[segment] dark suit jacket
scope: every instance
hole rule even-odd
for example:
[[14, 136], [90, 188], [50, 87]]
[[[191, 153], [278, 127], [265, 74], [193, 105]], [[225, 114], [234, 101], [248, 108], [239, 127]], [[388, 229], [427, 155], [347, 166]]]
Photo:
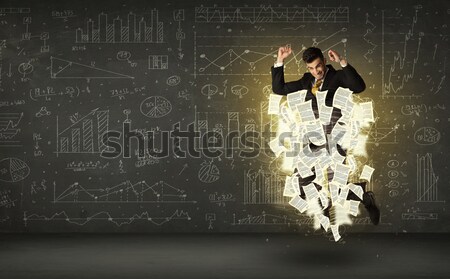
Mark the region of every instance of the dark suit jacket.
[[[327, 106], [332, 106], [333, 97], [338, 87], [348, 88], [355, 93], [359, 93], [365, 90], [366, 86], [362, 78], [352, 66], [349, 64], [341, 70], [336, 70], [330, 65], [326, 65], [328, 69], [321, 91], [325, 91], [328, 90], [326, 101]], [[272, 65], [272, 88], [274, 93], [283, 95], [305, 89], [309, 91], [306, 97], [306, 101], [313, 99], [313, 108], [318, 107], [315, 103], [315, 98], [311, 91], [312, 85], [314, 81], [314, 77], [311, 73], [306, 73], [298, 81], [285, 82], [284, 77], [284, 66], [274, 68]]]

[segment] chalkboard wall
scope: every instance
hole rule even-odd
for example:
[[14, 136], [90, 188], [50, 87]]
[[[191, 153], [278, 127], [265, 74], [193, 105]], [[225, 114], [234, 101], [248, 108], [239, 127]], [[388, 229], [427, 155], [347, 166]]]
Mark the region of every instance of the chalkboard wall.
[[[325, 51], [332, 49], [345, 56], [365, 80], [367, 87], [357, 98], [373, 102], [375, 121], [369, 131], [366, 164], [376, 168], [368, 187], [375, 193], [381, 209], [381, 222], [377, 227], [371, 224], [362, 206], [360, 215], [345, 230], [353, 232], [449, 232], [450, 224], [447, 203], [450, 191], [448, 128], [450, 123], [447, 69], [448, 65], [450, 2], [444, 1], [235, 1], [2, 1], [0, 5], [0, 232], [313, 232], [309, 218], [295, 210], [282, 195], [286, 173], [281, 170], [281, 161], [268, 148], [267, 128], [276, 120], [267, 113], [268, 98], [272, 92], [270, 68], [274, 63], [279, 45], [291, 44], [293, 53], [285, 64], [286, 80], [297, 80], [307, 69], [300, 56], [304, 48], [315, 45]], [[255, 132], [255, 137], [244, 139], [239, 136], [246, 131]]]

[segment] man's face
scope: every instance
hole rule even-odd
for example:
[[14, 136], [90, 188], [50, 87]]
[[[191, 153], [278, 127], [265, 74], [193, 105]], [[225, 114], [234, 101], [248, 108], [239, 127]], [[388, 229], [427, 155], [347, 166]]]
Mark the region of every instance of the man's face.
[[306, 63], [307, 67], [307, 68], [312, 75], [317, 79], [322, 79], [324, 76], [326, 69], [326, 61], [325, 57], [322, 61], [320, 58], [316, 58], [315, 60], [310, 63]]

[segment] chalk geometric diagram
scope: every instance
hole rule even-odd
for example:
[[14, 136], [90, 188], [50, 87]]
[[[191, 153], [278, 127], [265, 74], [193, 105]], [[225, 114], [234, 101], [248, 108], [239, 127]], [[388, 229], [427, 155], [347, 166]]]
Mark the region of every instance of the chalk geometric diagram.
[[439, 202], [438, 195], [438, 184], [439, 176], [437, 176], [433, 169], [432, 154], [428, 153], [422, 157], [417, 154], [417, 202]]
[[0, 113], [0, 147], [19, 147], [23, 145], [17, 144], [21, 142], [13, 140], [21, 130], [20, 128], [17, 128], [23, 116], [23, 112], [19, 113]]
[[169, 66], [168, 61], [168, 56], [166, 55], [149, 55], [148, 58], [148, 69], [155, 70], [164, 70], [168, 69]]
[[216, 181], [220, 178], [220, 172], [218, 168], [214, 163], [213, 165], [213, 161], [208, 162], [204, 161], [201, 165], [201, 167], [198, 173], [198, 176], [199, 180], [205, 183], [212, 183]]
[[153, 223], [155, 225], [160, 226], [171, 221], [176, 220], [192, 220], [188, 213], [177, 209], [173, 214], [169, 216], [159, 217], [153, 217], [146, 211], [139, 214], [135, 214], [130, 217], [122, 217], [124, 216], [116, 217], [112, 216], [109, 212], [105, 211], [98, 212], [90, 216], [86, 217], [71, 217], [64, 211], [56, 213], [49, 217], [43, 215], [33, 214], [28, 215], [25, 210], [23, 220], [26, 227], [30, 221], [43, 221], [47, 222], [56, 221], [64, 221], [68, 223], [80, 226], [83, 226], [92, 221], [105, 221], [110, 222], [119, 227], [123, 225], [128, 225], [139, 220]]
[[111, 187], [103, 188], [87, 189], [77, 182], [76, 182], [71, 185], [63, 192], [56, 197], [56, 186], [54, 189], [54, 203], [196, 203], [196, 201], [186, 201], [187, 196], [185, 191], [170, 185], [163, 181], [157, 182], [150, 186], [146, 181], [140, 181], [134, 184], [127, 180]]
[[262, 5], [253, 7], [216, 7], [218, 6], [208, 7], [201, 6], [195, 8], [195, 23], [237, 23], [244, 24], [267, 23], [349, 23], [349, 7], [290, 7], [273, 7], [270, 5]]
[[164, 116], [170, 113], [172, 109], [172, 105], [169, 100], [161, 96], [152, 96], [148, 98], [147, 98], [142, 102], [140, 107], [141, 113], [147, 117], [152, 118], [159, 118]]
[[134, 77], [95, 67], [55, 57], [51, 57], [51, 65], [50, 70], [52, 79], [80, 79], [78, 78], [87, 79], [93, 79], [108, 78], [106, 79], [127, 78], [134, 79]]
[[285, 197], [283, 195], [284, 178], [277, 174], [260, 169], [258, 170], [248, 170], [244, 171], [244, 204], [286, 204], [289, 200]]
[[141, 16], [130, 12], [125, 20], [119, 17], [113, 18], [112, 23], [108, 18], [108, 14], [103, 13], [103, 12], [98, 15], [98, 22], [95, 22], [95, 20], [89, 19], [83, 28], [76, 29], [76, 43], [104, 43], [108, 44], [129, 43], [163, 43], [164, 33], [164, 23], [159, 21], [159, 11], [156, 9], [152, 9], [149, 14], [149, 19], [146, 14]]
[[97, 107], [84, 117], [71, 117], [72, 123], [70, 126], [59, 132], [59, 122], [57, 116], [57, 154], [62, 153], [100, 153], [108, 147], [103, 143], [102, 138], [103, 134], [108, 131], [109, 123], [109, 110], [100, 111]]
[[372, 128], [371, 126], [371, 128], [368, 137], [367, 143], [376, 144], [374, 145], [385, 144], [396, 144], [398, 143], [397, 136], [397, 131], [399, 127], [397, 123], [394, 127], [390, 128], [378, 128], [377, 125], [376, 121]]
[[20, 181], [24, 179], [28, 176], [30, 172], [30, 168], [29, 167], [26, 163], [21, 160], [17, 158], [5, 158], [0, 161], [0, 181], [11, 182], [16, 182]]
[[438, 220], [438, 213], [432, 213], [414, 212], [404, 212], [406, 213], [402, 213], [402, 220]]
[[[236, 220], [236, 214], [233, 214], [233, 222], [230, 224], [239, 226], [246, 225], [251, 225], [276, 226], [285, 225], [289, 226], [292, 225], [301, 226], [303, 220], [295, 220], [291, 219], [286, 216], [281, 216], [270, 214], [268, 214], [263, 211], [262, 214], [255, 216], [249, 215], [246, 217]], [[305, 221], [310, 222], [310, 220], [304, 219]]]

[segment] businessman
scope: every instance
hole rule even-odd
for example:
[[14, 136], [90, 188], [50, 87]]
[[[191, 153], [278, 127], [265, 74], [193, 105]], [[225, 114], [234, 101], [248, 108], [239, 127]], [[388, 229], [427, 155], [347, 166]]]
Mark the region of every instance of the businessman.
[[[363, 79], [349, 63], [334, 50], [329, 50], [328, 53], [329, 60], [340, 64], [341, 69], [337, 70], [330, 64], [325, 64], [328, 62], [319, 48], [311, 47], [305, 50], [302, 55], [302, 59], [306, 64], [308, 71], [299, 80], [286, 82], [284, 76], [284, 60], [292, 53], [291, 46], [283, 46], [279, 48], [276, 62], [272, 68], [272, 88], [274, 93], [284, 95], [301, 90], [307, 90], [306, 101], [311, 100], [314, 113], [317, 119], [319, 116], [316, 95], [317, 91], [327, 91], [326, 100], [326, 105], [332, 107], [335, 91], [340, 87], [349, 89], [355, 93], [359, 93], [365, 90], [366, 87]], [[377, 206], [373, 192], [365, 190], [365, 183], [353, 183], [360, 185], [364, 191], [362, 200], [352, 192], [348, 194], [348, 199], [357, 200], [361, 201], [367, 210], [372, 223], [376, 226], [379, 222], [380, 216], [380, 212]], [[330, 124], [323, 127], [325, 134], [330, 134], [332, 129], [338, 120], [342, 115], [339, 109], [333, 108]], [[307, 185], [315, 179], [316, 175], [304, 179], [299, 177], [300, 185]], [[338, 144], [337, 148], [340, 154], [345, 156], [345, 151]], [[332, 179], [333, 173], [328, 172], [328, 179]], [[321, 186], [316, 184], [319, 191]], [[303, 189], [301, 195], [304, 196]], [[311, 146], [313, 150], [316, 148]]]

